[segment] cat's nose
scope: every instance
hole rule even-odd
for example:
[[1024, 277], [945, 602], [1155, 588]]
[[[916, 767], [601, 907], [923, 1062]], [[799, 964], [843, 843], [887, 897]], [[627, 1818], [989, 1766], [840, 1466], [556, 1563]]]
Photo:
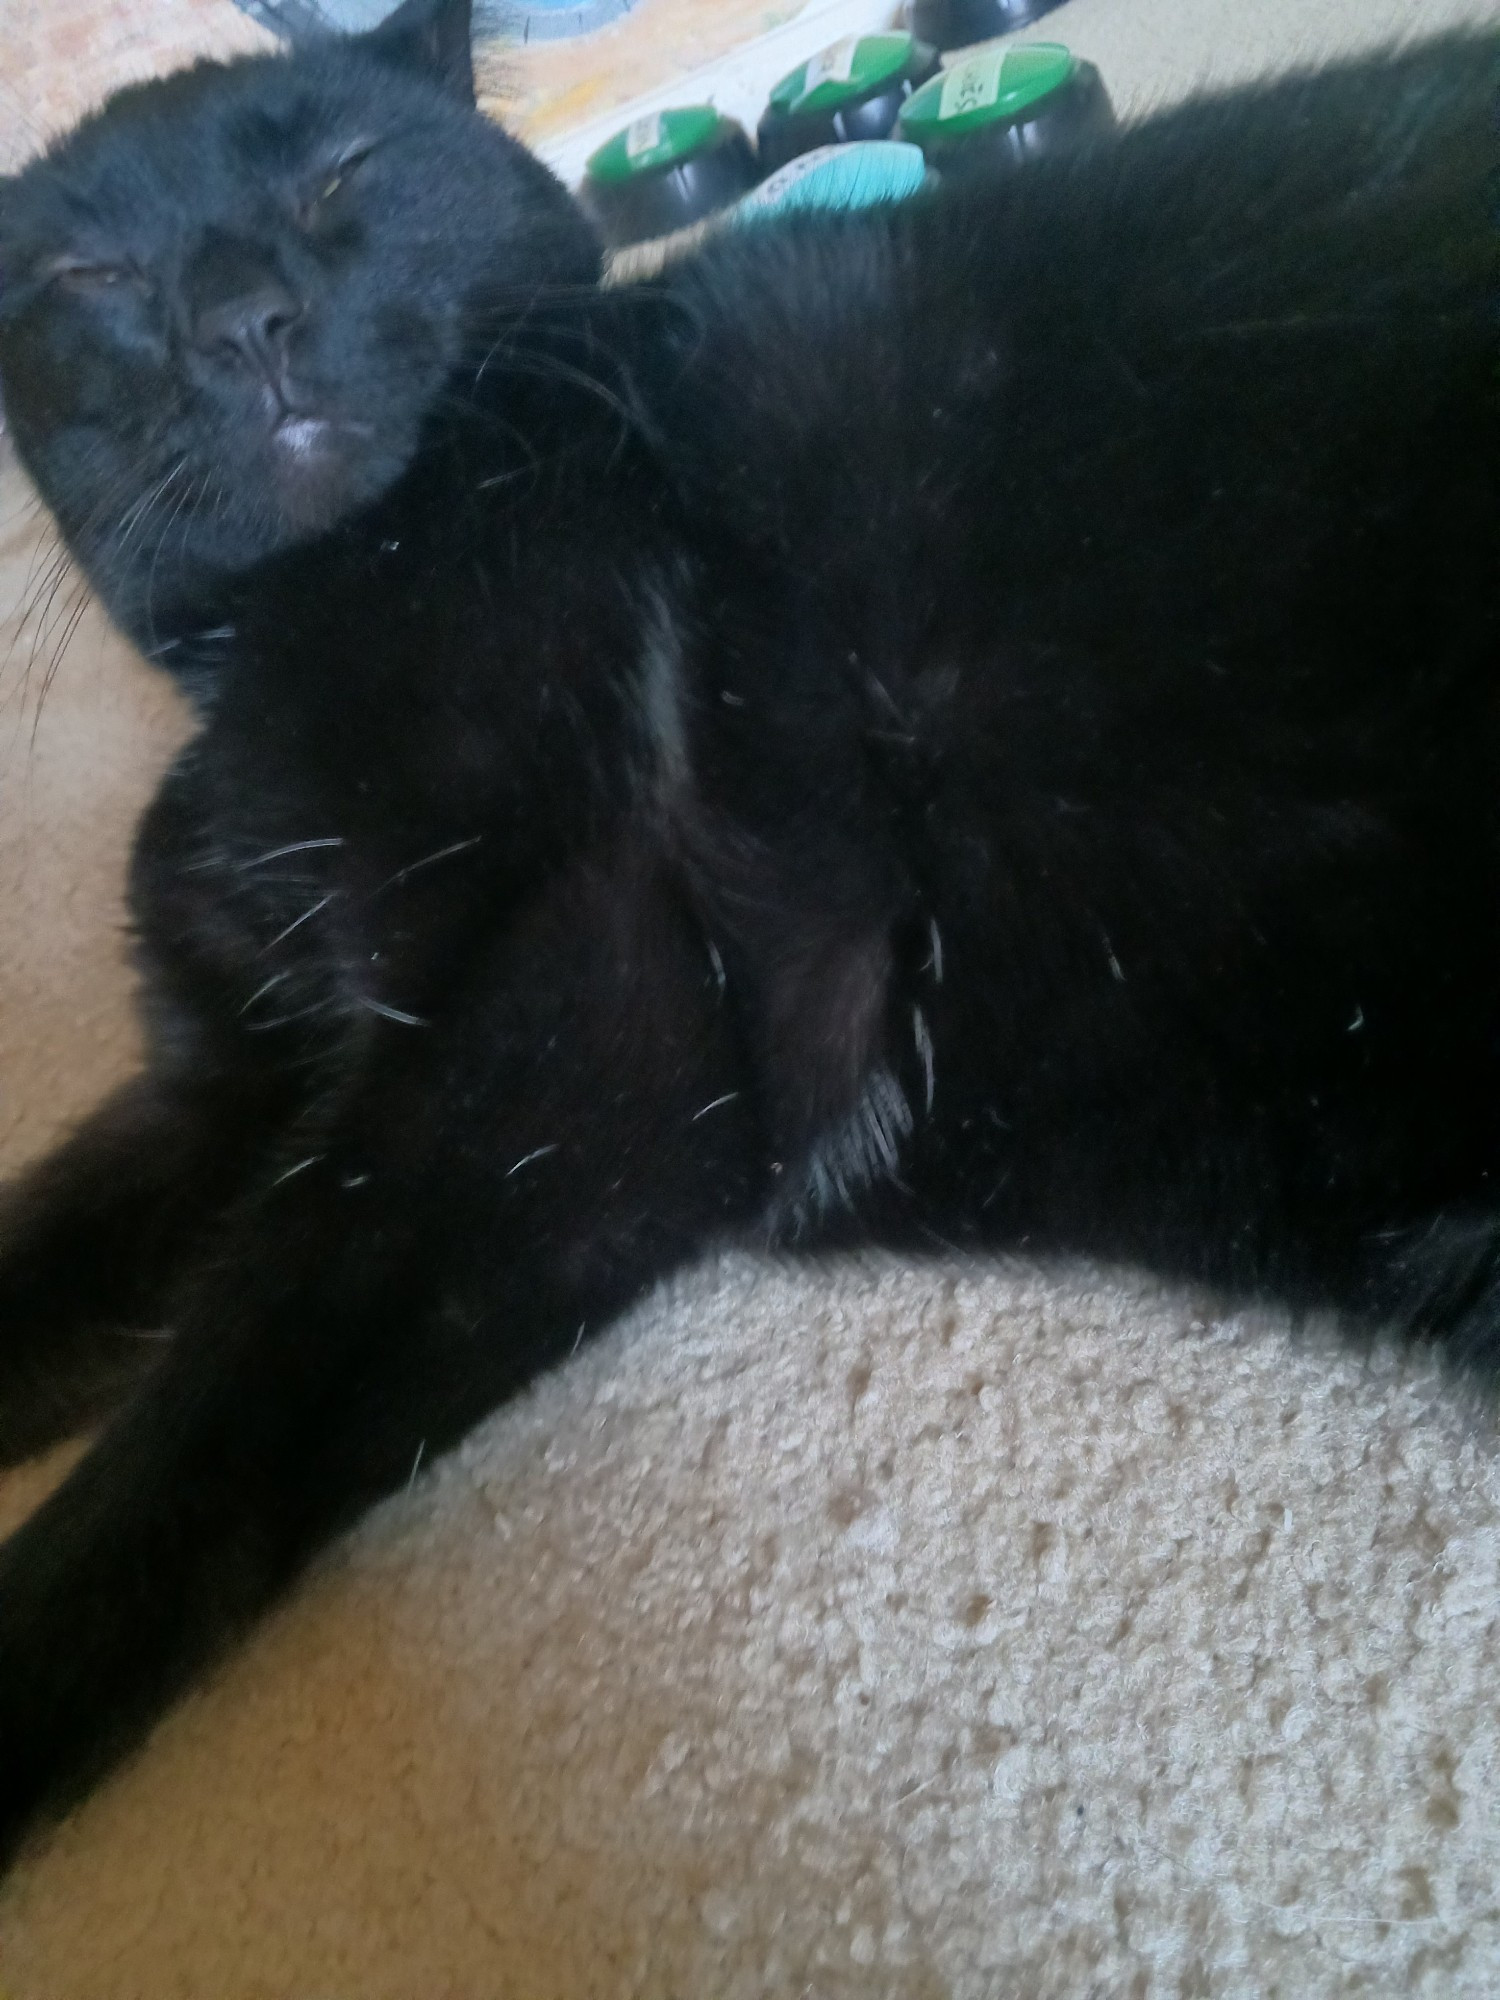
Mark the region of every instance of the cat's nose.
[[299, 300], [277, 281], [267, 281], [253, 290], [205, 308], [199, 313], [194, 330], [196, 344], [208, 353], [225, 358], [232, 357], [279, 388], [286, 374], [288, 335], [305, 310]]

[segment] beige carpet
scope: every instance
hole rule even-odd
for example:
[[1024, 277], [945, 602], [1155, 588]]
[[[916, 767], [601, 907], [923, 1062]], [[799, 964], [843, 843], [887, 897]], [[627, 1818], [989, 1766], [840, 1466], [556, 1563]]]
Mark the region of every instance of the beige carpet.
[[[1459, 1995], [1488, 2000], [1500, 1987], [1500, 1466], [1491, 1417], [1417, 1358], [1373, 1357], [1114, 1274], [991, 1265], [798, 1267], [732, 1259], [684, 1279], [373, 1516], [110, 1786], [23, 1860], [0, 1894], [0, 1990], [7, 2000], [865, 2000]], [[0, 631], [0, 1155], [14, 1165], [93, 1098], [130, 1058], [118, 892], [125, 830], [183, 723], [166, 694], [87, 611], [36, 711], [62, 628], [36, 629]], [[1056, 22], [1126, 94], [1223, 37], [1224, 60], [1378, 30], [1395, 15], [1330, 0], [1257, 15], [1210, 0], [1075, 0]], [[0, 470], [0, 611], [37, 596], [45, 539], [13, 468]], [[44, 1474], [0, 1486], [0, 1511], [16, 1516]]]

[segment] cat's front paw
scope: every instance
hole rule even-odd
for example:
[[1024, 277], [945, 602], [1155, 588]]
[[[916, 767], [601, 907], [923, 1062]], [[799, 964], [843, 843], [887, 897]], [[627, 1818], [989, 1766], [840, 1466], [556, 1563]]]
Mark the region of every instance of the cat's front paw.
[[130, 1633], [146, 1615], [140, 1591], [130, 1589], [130, 1567], [74, 1503], [67, 1480], [0, 1547], [0, 1872], [8, 1869], [28, 1834], [65, 1813], [135, 1739], [129, 1700]]
[[34, 1698], [38, 1677], [23, 1657], [25, 1647], [5, 1595], [0, 1592], [0, 1874], [7, 1873], [30, 1830], [41, 1818], [42, 1801], [48, 1796], [48, 1719], [44, 1709], [38, 1712]]

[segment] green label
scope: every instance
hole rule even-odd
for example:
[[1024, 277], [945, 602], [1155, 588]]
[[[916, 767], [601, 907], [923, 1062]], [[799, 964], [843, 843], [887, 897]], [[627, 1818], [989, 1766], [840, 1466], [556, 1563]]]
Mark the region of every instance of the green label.
[[585, 173], [598, 183], [617, 184], [638, 174], [673, 165], [692, 155], [718, 136], [723, 120], [712, 106], [691, 106], [646, 114], [612, 137], [588, 159]]
[[666, 141], [662, 113], [656, 112], [636, 120], [627, 128], [625, 136], [625, 150], [627, 159], [634, 163], [651, 154], [655, 154]]
[[911, 56], [912, 38], [907, 33], [843, 37], [782, 79], [770, 93], [769, 103], [776, 112], [794, 114], [832, 110], [861, 97], [899, 74]]
[[1073, 56], [1061, 44], [1039, 43], [1019, 46], [988, 48], [952, 66], [917, 92], [905, 108], [901, 122], [904, 132], [913, 139], [940, 129], [952, 133], [1018, 119], [1068, 81], [1076, 68]]
[[993, 49], [951, 68], [942, 79], [937, 110], [938, 121], [945, 122], [987, 109], [995, 104], [1000, 92], [1001, 77], [1007, 63], [1009, 51]]

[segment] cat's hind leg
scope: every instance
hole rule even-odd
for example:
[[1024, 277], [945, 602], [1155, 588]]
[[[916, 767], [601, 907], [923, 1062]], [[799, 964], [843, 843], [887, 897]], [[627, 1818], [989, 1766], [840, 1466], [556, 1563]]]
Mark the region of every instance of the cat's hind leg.
[[1490, 1380], [1500, 1377], [1500, 1215], [1485, 1208], [1453, 1206], [1435, 1214], [1424, 1222], [1372, 1233], [1363, 1246], [1353, 1304], [1362, 1320], [1439, 1344], [1456, 1364]]

